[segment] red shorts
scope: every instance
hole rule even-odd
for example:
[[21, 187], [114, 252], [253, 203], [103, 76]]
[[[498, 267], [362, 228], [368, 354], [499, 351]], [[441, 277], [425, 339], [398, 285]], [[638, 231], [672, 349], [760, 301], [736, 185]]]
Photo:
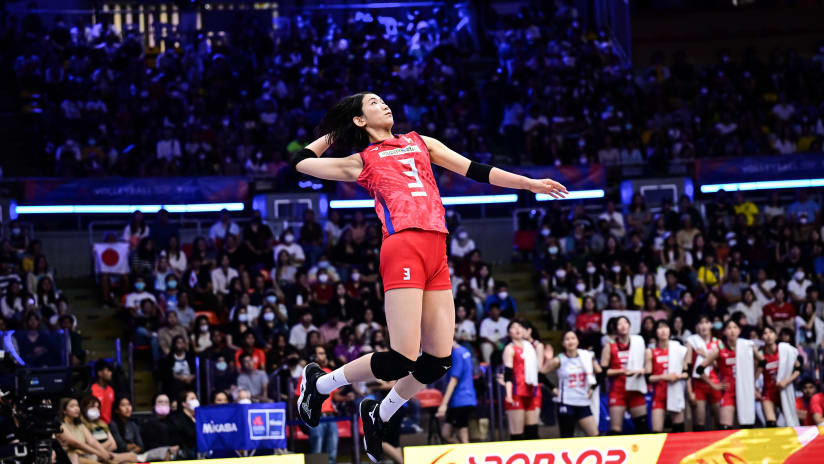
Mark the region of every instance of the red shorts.
[[616, 406], [628, 408], [635, 408], [641, 406], [646, 406], [645, 395], [637, 391], [627, 391], [623, 385], [619, 385], [613, 384], [613, 385], [609, 394], [609, 407]]
[[707, 401], [713, 404], [718, 404], [722, 398], [722, 391], [714, 389], [711, 386], [701, 379], [692, 378], [692, 388], [696, 398], [696, 401]]
[[769, 386], [765, 386], [762, 393], [762, 401], [771, 401], [775, 405], [780, 405], [780, 391], [777, 387], [777, 385], [773, 385]]
[[652, 409], [662, 409], [666, 410], [667, 402], [667, 382], [658, 382], [653, 385], [653, 390]]
[[529, 411], [540, 410], [542, 401], [542, 395], [540, 389], [534, 396], [513, 396], [513, 402], [511, 403], [505, 401], [504, 405], [506, 411], [515, 410], [522, 410]]
[[418, 288], [426, 291], [431, 290], [445, 290], [452, 289], [446, 253], [446, 234], [438, 232], [415, 229], [406, 229], [388, 236], [383, 242], [380, 254], [380, 273], [383, 280], [384, 290], [390, 290], [400, 288]]

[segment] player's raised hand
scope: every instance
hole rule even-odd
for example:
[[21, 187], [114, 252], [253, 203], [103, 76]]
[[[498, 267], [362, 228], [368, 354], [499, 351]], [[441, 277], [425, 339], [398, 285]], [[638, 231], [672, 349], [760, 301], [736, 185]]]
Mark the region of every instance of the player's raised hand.
[[534, 193], [538, 193], [550, 195], [551, 197], [560, 199], [565, 197], [568, 193], [567, 188], [560, 183], [550, 179], [530, 179], [530, 181], [527, 188]]

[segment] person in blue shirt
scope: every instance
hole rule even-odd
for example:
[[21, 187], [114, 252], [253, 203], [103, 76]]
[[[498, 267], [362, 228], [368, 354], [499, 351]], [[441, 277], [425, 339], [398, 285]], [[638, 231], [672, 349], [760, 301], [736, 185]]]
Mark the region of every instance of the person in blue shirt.
[[686, 290], [685, 286], [677, 282], [677, 276], [675, 272], [671, 270], [666, 272], [667, 285], [661, 290], [660, 301], [668, 309], [672, 311], [677, 311], [681, 309], [680, 302], [681, 297]]
[[449, 379], [444, 395], [443, 400], [436, 413], [436, 417], [445, 421], [441, 428], [441, 435], [444, 441], [450, 443], [469, 443], [469, 431], [468, 427], [471, 414], [478, 404], [473, 381], [474, 366], [471, 352], [454, 340], [451, 357], [452, 365], [447, 375]]
[[490, 306], [496, 302], [501, 309], [501, 313], [506, 319], [513, 319], [517, 311], [516, 302], [508, 293], [508, 286], [506, 282], [500, 281], [496, 283], [496, 291], [487, 297], [484, 306], [484, 313], [488, 314]]

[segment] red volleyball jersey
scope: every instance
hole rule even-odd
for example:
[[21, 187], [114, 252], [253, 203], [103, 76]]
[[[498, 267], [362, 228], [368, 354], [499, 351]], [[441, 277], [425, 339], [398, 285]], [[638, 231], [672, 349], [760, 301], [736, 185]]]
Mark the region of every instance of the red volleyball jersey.
[[516, 343], [512, 343], [513, 349], [513, 387], [512, 392], [513, 396], [529, 397], [536, 396], [540, 389], [540, 385], [536, 386], [527, 384], [525, 380], [525, 370], [523, 354], [523, 348]]
[[764, 388], [767, 389], [776, 387], [777, 379], [777, 374], [779, 362], [779, 355], [777, 350], [775, 353], [769, 354], [764, 351], [763, 355], [766, 362], [766, 365], [763, 371], [764, 379]]
[[[613, 369], [626, 369], [629, 356], [629, 343], [623, 344], [620, 343], [616, 340], [610, 344], [610, 353], [611, 351], [610, 362], [608, 368]], [[626, 375], [620, 375], [612, 377], [612, 389], [624, 389], [626, 382]]]
[[[711, 337], [711, 340], [705, 344], [705, 349], [708, 354], [713, 351], [719, 349], [720, 340], [714, 337]], [[705, 372], [710, 379], [714, 382], [718, 382], [718, 375], [715, 369], [706, 369]], [[698, 356], [697, 352], [693, 350], [692, 357], [692, 366], [697, 366], [696, 362]]]
[[720, 378], [730, 384], [730, 389], [734, 388], [736, 371], [736, 351], [721, 343], [719, 353], [716, 363]]
[[363, 169], [357, 181], [375, 200], [375, 210], [383, 225], [382, 231], [384, 239], [393, 233], [412, 228], [448, 233], [445, 222], [445, 213], [432, 169], [429, 151], [424, 141], [415, 131], [370, 145], [360, 153], [363, 161]]
[[662, 375], [667, 373], [668, 365], [668, 349], [654, 348], [652, 350], [652, 375]]

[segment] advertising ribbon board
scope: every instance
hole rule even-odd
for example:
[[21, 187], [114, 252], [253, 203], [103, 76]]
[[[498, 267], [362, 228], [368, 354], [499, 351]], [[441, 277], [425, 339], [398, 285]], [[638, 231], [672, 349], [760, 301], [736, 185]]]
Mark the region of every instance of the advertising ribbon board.
[[200, 407], [195, 410], [198, 452], [262, 449], [286, 449], [286, 414], [285, 403], [231, 404]]

